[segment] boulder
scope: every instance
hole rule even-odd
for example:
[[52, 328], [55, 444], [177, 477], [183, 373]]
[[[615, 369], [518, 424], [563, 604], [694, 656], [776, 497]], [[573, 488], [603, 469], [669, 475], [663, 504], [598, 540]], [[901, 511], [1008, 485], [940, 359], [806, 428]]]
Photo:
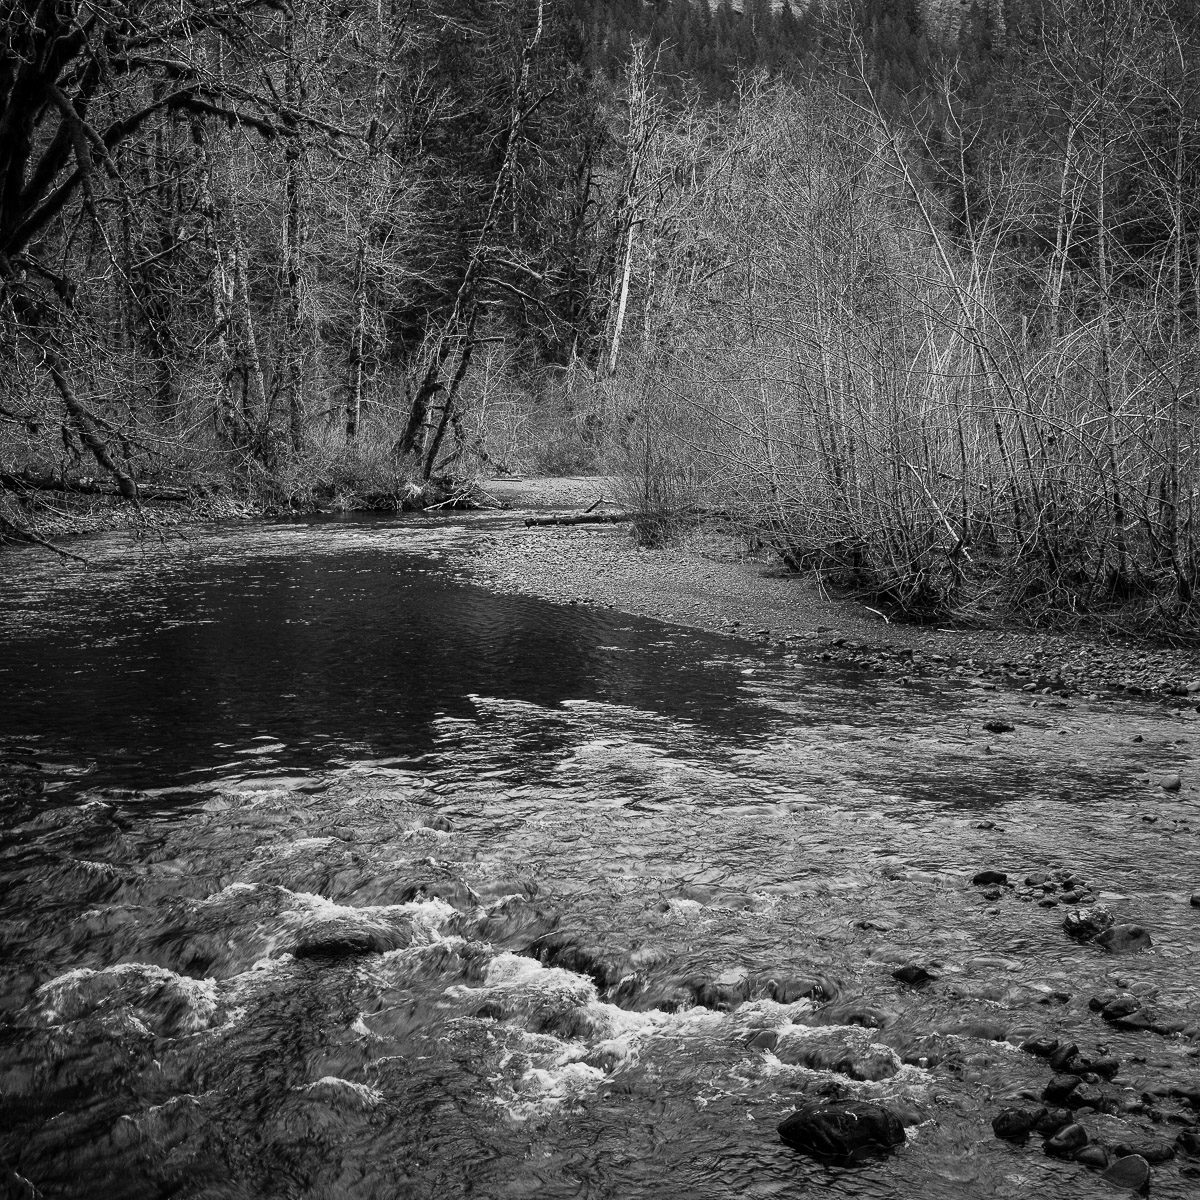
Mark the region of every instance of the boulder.
[[881, 1105], [863, 1101], [818, 1101], [806, 1104], [787, 1117], [777, 1128], [781, 1138], [789, 1146], [812, 1157], [828, 1161], [849, 1162], [884, 1153], [905, 1143], [906, 1137], [902, 1123], [896, 1114]]

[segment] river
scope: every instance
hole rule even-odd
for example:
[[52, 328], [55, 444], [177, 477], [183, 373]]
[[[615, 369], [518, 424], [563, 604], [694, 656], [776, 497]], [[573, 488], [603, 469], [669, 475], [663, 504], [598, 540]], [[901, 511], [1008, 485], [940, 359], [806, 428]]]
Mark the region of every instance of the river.
[[[1080, 1117], [1099, 1142], [1173, 1141], [1200, 1105], [1200, 908], [1200, 808], [1189, 780], [1200, 716], [1132, 703], [1069, 701], [960, 682], [900, 680], [772, 655], [727, 638], [602, 610], [490, 593], [471, 578], [464, 551], [504, 515], [292, 521], [204, 529], [162, 540], [88, 539], [86, 571], [31, 549], [0, 554], [0, 753], [37, 759], [46, 791], [0, 800], [0, 1195], [56, 1197], [595, 1198], [1115, 1196], [1098, 1172], [992, 1136], [992, 1117], [1046, 1087], [1050, 1069], [1019, 1045], [1040, 1035], [1120, 1058], [1109, 1111]], [[815, 1161], [782, 1144], [775, 1127], [801, 1101], [820, 1095], [876, 1099], [903, 1116], [909, 1140], [897, 1153], [850, 1168]], [[1153, 949], [1120, 955], [1066, 936], [1061, 891], [1023, 884], [1036, 871], [1087, 882], [1083, 903], [1150, 930]], [[1103, 991], [1133, 992], [1160, 1017], [1160, 1032], [1117, 1028], [1088, 1006]], [[1199, 1158], [1154, 1165], [1154, 1196], [1194, 1196]], [[1007, 872], [1008, 886], [973, 885], [981, 869]], [[894, 975], [905, 964], [924, 971], [912, 987]], [[1157, 786], [1172, 771], [1186, 781], [1176, 794]]]

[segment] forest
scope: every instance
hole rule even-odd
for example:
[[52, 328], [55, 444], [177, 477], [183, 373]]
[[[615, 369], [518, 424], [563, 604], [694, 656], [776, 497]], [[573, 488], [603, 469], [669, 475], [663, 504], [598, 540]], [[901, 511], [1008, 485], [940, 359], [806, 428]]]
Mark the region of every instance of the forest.
[[249, 505], [261, 511], [347, 506], [417, 507], [452, 499], [479, 473], [615, 471], [644, 540], [665, 536], [689, 513], [717, 510], [794, 569], [816, 569], [918, 617], [1003, 603], [1048, 620], [1120, 605], [1149, 627], [1185, 633], [1200, 626], [1200, 458], [1196, 382], [1200, 309], [1200, 24], [1185, 0], [855, 0], [826, 4], [595, 0], [1, 0], [0, 94], [0, 536], [37, 540], [40, 506], [81, 496]]

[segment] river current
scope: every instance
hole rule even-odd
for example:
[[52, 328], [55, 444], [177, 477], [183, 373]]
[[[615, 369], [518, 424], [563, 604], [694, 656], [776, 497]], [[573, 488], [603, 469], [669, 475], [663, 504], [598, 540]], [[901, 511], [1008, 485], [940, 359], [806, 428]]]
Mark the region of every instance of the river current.
[[[1200, 796], [1190, 782], [1200, 718], [1195, 712], [995, 690], [980, 682], [902, 681], [753, 650], [742, 642], [602, 610], [492, 594], [471, 580], [460, 555], [497, 517], [272, 522], [136, 543], [115, 535], [86, 541], [87, 571], [30, 550], [0, 555], [0, 753], [37, 759], [46, 791], [0, 802], [0, 1196], [390, 1199], [1119, 1196], [1096, 1172], [993, 1137], [991, 1119], [1023, 1091], [1035, 1098], [1050, 1079], [1045, 1061], [1018, 1048], [1038, 1035], [1119, 1057], [1120, 1112], [1081, 1117], [1099, 1140], [1174, 1138], [1200, 1100], [1200, 908]], [[851, 1168], [819, 1163], [782, 1144], [776, 1124], [813, 1095], [876, 1099], [903, 1116], [909, 1141], [895, 1154]], [[1153, 949], [1121, 956], [1067, 937], [1053, 890], [1033, 896], [1022, 881], [1037, 871], [1086, 880], [1088, 901], [1151, 931]], [[1087, 1002], [1115, 989], [1152, 1001], [1166, 1031], [1119, 1029]], [[1198, 1158], [1154, 1165], [1154, 1196], [1195, 1196]], [[971, 884], [983, 868], [1005, 871], [1014, 887]], [[914, 987], [894, 975], [906, 963], [926, 972]], [[1167, 771], [1185, 778], [1178, 794], [1156, 786]]]

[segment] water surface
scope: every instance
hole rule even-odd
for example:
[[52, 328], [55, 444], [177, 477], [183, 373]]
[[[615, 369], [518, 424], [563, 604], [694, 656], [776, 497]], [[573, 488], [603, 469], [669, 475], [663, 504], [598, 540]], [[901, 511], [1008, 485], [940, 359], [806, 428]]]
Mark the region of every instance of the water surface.
[[[1046, 1085], [1047, 1066], [1015, 1048], [1030, 1033], [1052, 1033], [1122, 1057], [1121, 1095], [1198, 1085], [1194, 1040], [1112, 1031], [1086, 1005], [1101, 988], [1137, 986], [1183, 1025], [1200, 1021], [1192, 956], [1199, 950], [1200, 822], [1191, 790], [1170, 798], [1143, 779], [1191, 766], [1197, 719], [1129, 705], [1069, 703], [949, 684], [912, 684], [754, 653], [732, 640], [593, 609], [490, 594], [455, 564], [487, 521], [408, 519], [265, 524], [207, 531], [157, 544], [93, 538], [87, 572], [21, 550], [0, 556], [0, 752], [24, 748], [42, 762], [49, 787], [38, 800], [6, 800], [0, 851], [0, 1156], [12, 1190], [51, 1197], [599, 1197], [1112, 1195], [1095, 1174], [993, 1138], [989, 1121], [1014, 1093]], [[852, 1170], [820, 1165], [782, 1146], [774, 1127], [805, 1096], [879, 1098], [905, 1115], [910, 1143], [890, 1159]], [[1119, 959], [1063, 935], [1063, 911], [969, 884], [980, 867], [1076, 870], [1116, 915], [1151, 927], [1155, 949]], [[1087, 1116], [1096, 1136], [1175, 1134], [1189, 1107], [1164, 1097], [1127, 1117]], [[1156, 1169], [1154, 1195], [1187, 1196], [1196, 1185], [1185, 1158]], [[914, 991], [891, 976], [910, 960], [933, 966], [940, 979]], [[981, 728], [998, 716], [1017, 726], [1000, 737]]]

